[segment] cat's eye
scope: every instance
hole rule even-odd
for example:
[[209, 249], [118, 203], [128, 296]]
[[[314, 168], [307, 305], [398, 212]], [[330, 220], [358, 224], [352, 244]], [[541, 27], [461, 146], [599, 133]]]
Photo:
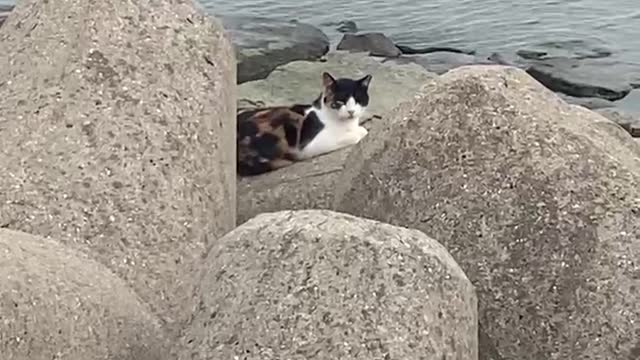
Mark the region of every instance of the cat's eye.
[[344, 103], [340, 101], [337, 101], [333, 103], [332, 106], [335, 109], [339, 109], [342, 105], [343, 107]]

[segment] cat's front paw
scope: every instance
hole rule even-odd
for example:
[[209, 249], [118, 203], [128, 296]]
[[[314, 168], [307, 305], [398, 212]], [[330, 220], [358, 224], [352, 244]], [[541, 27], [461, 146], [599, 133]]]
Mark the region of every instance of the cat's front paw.
[[365, 128], [361, 126], [358, 126], [358, 128], [356, 128], [356, 135], [357, 139], [356, 143], [362, 140], [368, 134], [368, 130]]
[[344, 133], [344, 137], [340, 141], [341, 146], [348, 146], [357, 144], [360, 141], [367, 135], [368, 131], [365, 127], [358, 127], [348, 131]]

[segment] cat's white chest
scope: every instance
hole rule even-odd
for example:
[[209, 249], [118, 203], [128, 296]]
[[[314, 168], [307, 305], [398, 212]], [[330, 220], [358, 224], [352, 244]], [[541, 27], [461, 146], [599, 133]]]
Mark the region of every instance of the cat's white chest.
[[337, 150], [344, 147], [356, 144], [367, 135], [367, 130], [363, 127], [359, 125], [359, 120], [356, 118], [347, 122], [341, 122], [328, 118], [321, 113], [319, 115], [325, 127], [302, 149], [298, 151], [297, 156], [300, 159], [308, 159], [323, 154]]

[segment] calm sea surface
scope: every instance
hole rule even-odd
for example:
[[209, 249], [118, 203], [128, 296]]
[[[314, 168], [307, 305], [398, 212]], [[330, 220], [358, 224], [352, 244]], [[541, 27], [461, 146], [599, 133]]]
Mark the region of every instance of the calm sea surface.
[[[591, 48], [604, 48], [613, 52], [616, 59], [640, 65], [640, 0], [426, 0], [320, 0], [200, 0], [211, 13], [255, 15], [279, 19], [293, 18], [319, 26], [332, 38], [340, 38], [334, 27], [326, 24], [343, 20], [354, 20], [362, 31], [382, 31], [397, 42], [408, 45], [425, 46], [445, 45], [477, 50], [482, 53], [495, 51], [512, 53], [518, 49], [551, 50], [552, 54], [565, 55]], [[13, 0], [0, 0], [0, 4], [12, 4]]]
[[281, 19], [287, 16], [319, 26], [332, 38], [340, 35], [332, 31], [335, 27], [322, 25], [343, 20], [354, 20], [361, 31], [381, 31], [402, 44], [421, 46], [445, 45], [477, 50], [481, 52], [513, 52], [520, 49], [548, 50], [559, 55], [565, 55], [590, 48], [604, 48], [612, 51], [615, 58], [640, 65], [640, 0], [426, 0], [321, 0], [201, 0], [205, 7], [213, 13], [232, 14], [249, 14]]

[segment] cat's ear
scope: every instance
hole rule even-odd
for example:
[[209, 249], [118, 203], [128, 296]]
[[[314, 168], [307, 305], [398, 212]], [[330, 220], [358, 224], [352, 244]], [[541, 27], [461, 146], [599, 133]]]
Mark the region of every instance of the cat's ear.
[[368, 88], [372, 78], [372, 76], [373, 75], [369, 74], [358, 80], [358, 81], [364, 88]]
[[334, 77], [330, 74], [327, 72], [323, 72], [322, 77], [322, 82], [324, 87], [326, 88], [332, 85], [335, 81]]

